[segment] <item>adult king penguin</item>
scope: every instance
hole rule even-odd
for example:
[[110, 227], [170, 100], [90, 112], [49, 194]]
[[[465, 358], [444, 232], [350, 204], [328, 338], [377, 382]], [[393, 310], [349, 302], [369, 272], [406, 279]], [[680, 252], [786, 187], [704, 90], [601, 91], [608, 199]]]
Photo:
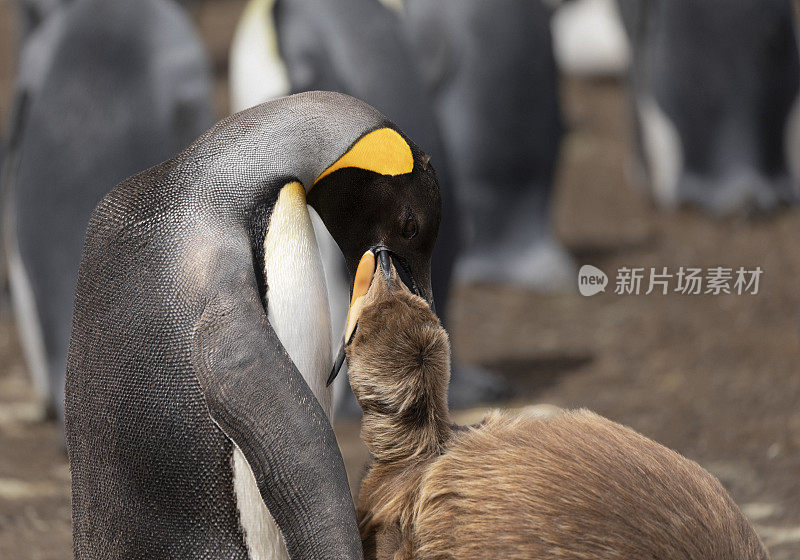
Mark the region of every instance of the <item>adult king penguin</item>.
[[331, 369], [330, 326], [323, 272], [307, 205], [315, 208], [342, 251], [352, 278], [364, 252], [380, 244], [406, 273], [407, 283], [431, 302], [430, 261], [440, 218], [441, 203], [435, 174], [427, 156], [377, 110], [347, 95], [312, 91], [276, 100], [224, 119], [177, 157], [122, 182], [101, 201], [90, 220], [78, 281], [67, 374], [66, 425], [72, 475], [75, 558], [332, 559], [361, 558], [361, 543], [344, 467], [329, 420], [330, 393], [325, 383]]
[[10, 284], [16, 320], [31, 377], [51, 414], [63, 422], [64, 382], [75, 284], [86, 227], [93, 208], [109, 188], [130, 175], [173, 156], [213, 124], [210, 74], [203, 46], [182, 9], [170, 0], [72, 0], [55, 9], [25, 41], [17, 82], [6, 177], [3, 182], [8, 201], [3, 222]]

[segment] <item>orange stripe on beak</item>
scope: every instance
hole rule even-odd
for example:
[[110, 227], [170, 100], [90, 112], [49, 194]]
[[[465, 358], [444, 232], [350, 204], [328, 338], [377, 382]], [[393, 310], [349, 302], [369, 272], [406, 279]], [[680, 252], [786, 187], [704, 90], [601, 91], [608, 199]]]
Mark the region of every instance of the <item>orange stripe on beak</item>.
[[367, 251], [362, 257], [357, 268], [355, 276], [352, 296], [348, 314], [344, 339], [346, 344], [350, 340], [361, 312], [364, 306], [364, 297], [368, 291], [374, 275], [375, 269], [375, 257], [372, 251]]

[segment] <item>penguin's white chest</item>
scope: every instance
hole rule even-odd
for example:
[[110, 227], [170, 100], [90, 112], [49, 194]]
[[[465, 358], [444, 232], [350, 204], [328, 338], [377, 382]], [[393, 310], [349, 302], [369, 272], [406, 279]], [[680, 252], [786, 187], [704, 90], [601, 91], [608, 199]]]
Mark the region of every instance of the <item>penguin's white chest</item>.
[[329, 418], [331, 414], [331, 390], [325, 385], [331, 366], [331, 332], [330, 313], [323, 266], [312, 223], [306, 203], [304, 188], [297, 182], [284, 186], [273, 210], [264, 245], [268, 308], [267, 316], [278, 337], [317, 398]]
[[[267, 293], [267, 316], [279, 339], [330, 419], [331, 413], [331, 391], [324, 385], [331, 366], [331, 337], [330, 314], [323, 267], [302, 185], [295, 182], [283, 187], [273, 210], [264, 244]], [[242, 526], [251, 560], [272, 560], [289, 558], [281, 533], [262, 500], [251, 469], [240, 450], [236, 448], [233, 455], [234, 488]]]

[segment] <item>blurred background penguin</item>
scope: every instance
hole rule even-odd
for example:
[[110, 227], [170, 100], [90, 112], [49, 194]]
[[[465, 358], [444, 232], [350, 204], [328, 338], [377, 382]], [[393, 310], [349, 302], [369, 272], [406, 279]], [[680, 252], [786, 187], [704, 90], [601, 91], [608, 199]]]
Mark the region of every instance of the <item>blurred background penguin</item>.
[[497, 2], [408, 0], [406, 24], [412, 37], [419, 65], [430, 90], [434, 93], [437, 114], [452, 165], [459, 202], [464, 214], [463, 232], [465, 243], [457, 265], [457, 277], [461, 282], [516, 285], [538, 290], [557, 290], [569, 285], [575, 273], [574, 263], [552, 234], [550, 207], [554, 175], [563, 130], [550, 28], [550, 9], [542, 3], [523, 0], [502, 0]]
[[28, 368], [50, 415], [63, 422], [64, 376], [75, 283], [85, 229], [92, 209], [106, 192], [127, 176], [165, 160], [180, 151], [213, 123], [209, 67], [203, 46], [183, 10], [170, 0], [109, 1], [83, 0], [71, 2], [23, 2], [21, 6], [24, 31], [7, 143], [4, 186], [5, 201], [4, 236], [13, 305]]
[[797, 201], [798, 161], [800, 155], [800, 112], [798, 105], [800, 66], [792, 7], [786, 0], [736, 0], [722, 8], [712, 0], [680, 0], [658, 1], [620, 0], [621, 11], [634, 53], [630, 74], [632, 105], [637, 136], [637, 164], [640, 180], [648, 185], [656, 204], [667, 209], [683, 205], [694, 206], [713, 215], [768, 211]]

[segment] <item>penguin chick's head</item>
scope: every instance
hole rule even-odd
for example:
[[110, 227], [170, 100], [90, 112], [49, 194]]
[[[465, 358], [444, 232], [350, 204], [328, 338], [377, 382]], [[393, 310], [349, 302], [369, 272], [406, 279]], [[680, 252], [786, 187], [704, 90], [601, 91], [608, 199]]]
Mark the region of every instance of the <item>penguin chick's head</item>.
[[446, 398], [450, 369], [450, 348], [448, 336], [437, 317], [425, 300], [413, 294], [399, 277], [395, 268], [387, 258], [377, 268], [359, 314], [358, 323], [351, 341], [346, 348], [351, 386], [364, 412], [406, 417], [415, 422], [433, 414], [447, 414]]
[[308, 193], [307, 201], [317, 212], [342, 251], [352, 282], [361, 257], [368, 249], [380, 246], [387, 248], [398, 263], [402, 263], [404, 271], [417, 293], [432, 303], [432, 293], [430, 279], [430, 261], [441, 217], [441, 201], [437, 179], [429, 157], [400, 133], [388, 124], [365, 134], [319, 176]]

